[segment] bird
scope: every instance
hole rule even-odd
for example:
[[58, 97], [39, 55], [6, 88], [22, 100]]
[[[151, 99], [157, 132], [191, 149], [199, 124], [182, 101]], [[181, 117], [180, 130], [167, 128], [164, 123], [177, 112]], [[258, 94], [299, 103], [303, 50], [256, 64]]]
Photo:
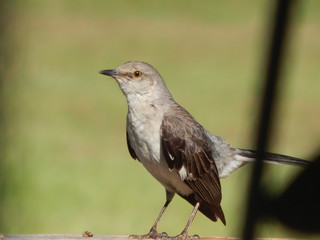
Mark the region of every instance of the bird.
[[[126, 137], [128, 150], [132, 158], [138, 160], [155, 179], [165, 188], [166, 200], [156, 220], [146, 235], [131, 235], [132, 238], [140, 239], [153, 238], [168, 238], [166, 233], [158, 233], [157, 228], [162, 215], [176, 194], [188, 201], [194, 207], [185, 227], [180, 234], [170, 238], [175, 239], [187, 239], [190, 226], [198, 210], [213, 222], [219, 219], [226, 226], [226, 220], [221, 205], [222, 197], [220, 179], [226, 177], [235, 170], [247, 163], [255, 160], [257, 152], [253, 150], [235, 148], [228, 144], [223, 138], [211, 134], [184, 108], [175, 101], [159, 72], [154, 67], [147, 63], [139, 61], [128, 61], [113, 69], [100, 71], [99, 73], [115, 79], [126, 98], [128, 107], [126, 122]], [[307, 166], [309, 161], [280, 154], [265, 152], [264, 161], [274, 163], [301, 166]]]

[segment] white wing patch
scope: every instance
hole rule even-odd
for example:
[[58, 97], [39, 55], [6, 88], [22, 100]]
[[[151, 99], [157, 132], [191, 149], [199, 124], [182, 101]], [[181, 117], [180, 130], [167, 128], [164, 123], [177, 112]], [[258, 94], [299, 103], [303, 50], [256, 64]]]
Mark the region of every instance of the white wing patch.
[[179, 170], [179, 174], [181, 178], [181, 180], [189, 179], [193, 179], [193, 177], [192, 173], [188, 173], [187, 170], [184, 165], [183, 165], [181, 169]]
[[183, 165], [181, 169], [179, 170], [179, 174], [182, 180], [185, 180], [188, 176], [187, 170], [186, 169], [184, 165]]

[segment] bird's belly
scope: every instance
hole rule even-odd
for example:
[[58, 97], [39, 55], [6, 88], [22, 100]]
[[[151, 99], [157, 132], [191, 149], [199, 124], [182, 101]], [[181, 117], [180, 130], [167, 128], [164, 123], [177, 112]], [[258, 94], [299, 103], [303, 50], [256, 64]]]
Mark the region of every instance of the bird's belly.
[[188, 186], [181, 178], [179, 174], [174, 170], [170, 171], [164, 159], [160, 159], [160, 161], [152, 162], [148, 160], [144, 161], [145, 160], [141, 160], [141, 162], [145, 168], [149, 171], [149, 173], [161, 183], [168, 191], [181, 194], [187, 196], [194, 192], [188, 187]]
[[[142, 122], [132, 121], [132, 119], [126, 123], [131, 125], [127, 127], [130, 143], [140, 161], [150, 174], [155, 178], [169, 191], [182, 194], [183, 195], [189, 195], [193, 192], [188, 186], [181, 178], [179, 174], [175, 171], [170, 171], [168, 166], [165, 160], [160, 151], [160, 122], [157, 124], [153, 123], [152, 125], [147, 122]], [[131, 124], [136, 123], [138, 124]]]

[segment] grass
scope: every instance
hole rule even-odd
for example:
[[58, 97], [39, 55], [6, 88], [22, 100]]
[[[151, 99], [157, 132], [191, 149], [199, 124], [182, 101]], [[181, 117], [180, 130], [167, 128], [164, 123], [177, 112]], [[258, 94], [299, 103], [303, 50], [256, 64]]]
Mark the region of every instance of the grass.
[[[47, 1], [29, 0], [13, 2], [10, 22], [9, 41], [12, 62], [7, 71], [7, 80], [4, 88], [7, 104], [7, 146], [4, 166], [6, 178], [2, 210], [3, 223], [0, 232], [13, 233], [78, 233], [89, 230], [96, 234], [119, 234], [144, 233], [148, 230], [164, 203], [164, 189], [142, 167], [137, 161], [131, 160], [125, 145], [125, 124], [126, 102], [115, 82], [97, 74], [98, 70], [115, 67], [127, 60], [141, 60], [151, 63], [161, 72], [177, 101], [187, 108], [206, 128], [216, 135], [222, 136], [234, 146], [249, 148], [252, 144], [259, 94], [256, 90], [261, 79], [263, 58], [267, 38], [265, 29], [267, 25], [269, 1], [226, 1], [219, 3], [208, 1], [197, 2], [193, 1], [97, 1]], [[311, 156], [319, 144], [319, 91], [320, 87], [318, 63], [320, 54], [319, 40], [319, 2], [308, 0], [302, 5], [296, 21], [286, 68], [287, 74], [279, 108], [279, 120], [271, 150], [303, 158]], [[230, 178], [222, 180], [223, 194], [223, 206], [227, 219], [226, 228], [220, 223], [212, 223], [199, 213], [190, 232], [203, 235], [240, 236], [243, 222], [245, 194], [250, 167], [244, 167], [233, 174]], [[175, 234], [182, 229], [192, 208], [177, 196], [161, 221], [160, 230]], [[267, 179], [274, 185], [284, 188], [299, 169], [278, 166], [270, 168]], [[259, 236], [272, 237], [298, 236], [275, 223], [269, 223], [260, 229]]]

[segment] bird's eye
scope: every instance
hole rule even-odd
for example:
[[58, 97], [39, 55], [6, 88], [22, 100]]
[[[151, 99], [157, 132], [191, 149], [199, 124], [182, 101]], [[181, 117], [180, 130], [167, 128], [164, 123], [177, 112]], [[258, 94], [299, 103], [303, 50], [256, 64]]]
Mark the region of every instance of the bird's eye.
[[142, 76], [142, 72], [140, 71], [135, 71], [133, 74], [134, 77], [137, 78]]

